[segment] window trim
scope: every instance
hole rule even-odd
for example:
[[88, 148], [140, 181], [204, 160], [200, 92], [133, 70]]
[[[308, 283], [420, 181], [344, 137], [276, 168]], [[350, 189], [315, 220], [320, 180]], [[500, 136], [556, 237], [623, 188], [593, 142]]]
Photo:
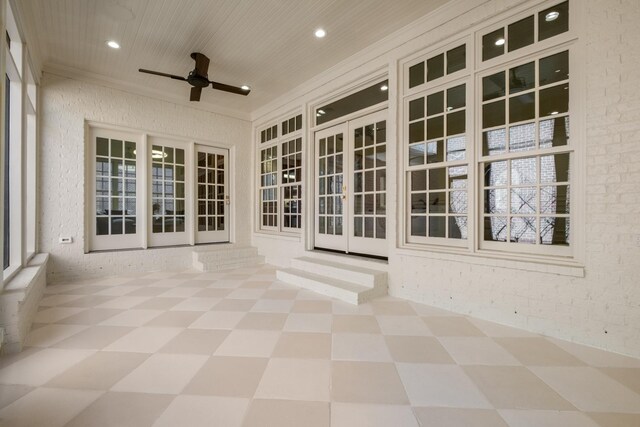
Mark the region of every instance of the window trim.
[[[254, 153], [256, 166], [254, 170], [256, 187], [255, 198], [254, 233], [263, 235], [300, 237], [305, 229], [304, 196], [299, 197], [301, 209], [300, 218], [300, 224], [299, 228], [284, 227], [284, 188], [299, 185], [303, 195], [305, 191], [305, 177], [306, 173], [305, 158], [306, 146], [305, 142], [306, 126], [306, 117], [301, 107], [264, 122], [255, 127]], [[282, 144], [297, 139], [301, 139], [301, 181], [294, 183], [282, 183]], [[269, 148], [275, 148], [277, 161], [276, 184], [272, 186], [262, 187], [261, 172], [262, 161], [261, 159], [262, 151]], [[276, 226], [266, 226], [262, 225], [263, 206], [262, 193], [263, 189], [275, 189], [277, 199]], [[301, 116], [301, 128], [294, 131], [289, 131], [283, 135], [283, 121]], [[261, 135], [263, 131], [272, 128], [276, 125], [278, 136], [262, 143]]]
[[[467, 57], [473, 55], [473, 60], [467, 71], [471, 77], [471, 89], [474, 97], [471, 112], [474, 123], [471, 135], [473, 139], [473, 150], [477, 151], [477, 124], [479, 110], [475, 104], [478, 90], [477, 75], [488, 69], [503, 66], [513, 61], [524, 61], [526, 57], [543, 58], [546, 52], [570, 50], [571, 87], [570, 104], [572, 150], [573, 149], [571, 185], [571, 256], [559, 256], [551, 254], [537, 254], [480, 248], [479, 224], [480, 210], [479, 182], [473, 184], [473, 199], [469, 199], [469, 228], [475, 230], [470, 237], [469, 248], [439, 245], [434, 243], [418, 244], [407, 242], [408, 213], [406, 196], [408, 183], [406, 172], [408, 137], [407, 131], [408, 113], [404, 102], [398, 102], [399, 114], [403, 124], [398, 129], [400, 143], [398, 147], [398, 163], [403, 169], [398, 174], [398, 186], [399, 197], [397, 223], [398, 239], [397, 250], [407, 255], [432, 257], [466, 255], [473, 258], [495, 260], [519, 260], [525, 270], [537, 263], [544, 272], [546, 266], [558, 265], [583, 268], [584, 260], [584, 215], [581, 211], [585, 205], [584, 185], [585, 175], [585, 151], [582, 143], [585, 139], [585, 112], [580, 103], [585, 101], [581, 91], [585, 86], [585, 78], [577, 58], [584, 55], [585, 47], [578, 36], [584, 26], [584, 6], [573, 0], [570, 5], [569, 30], [561, 34], [525, 47], [483, 62], [478, 54], [481, 44], [481, 37], [492, 29], [504, 27], [525, 17], [562, 3], [564, 0], [529, 2], [519, 7], [502, 12], [480, 24], [475, 25], [463, 33], [462, 38], [452, 34], [444, 41], [436, 43], [398, 60], [400, 87], [404, 89], [397, 99], [404, 101], [424, 89], [424, 84], [408, 89], [408, 68], [413, 65], [432, 56], [465, 38], [472, 47], [467, 46]], [[475, 155], [469, 162], [469, 177], [478, 180], [480, 159]], [[446, 77], [439, 79], [445, 84]]]

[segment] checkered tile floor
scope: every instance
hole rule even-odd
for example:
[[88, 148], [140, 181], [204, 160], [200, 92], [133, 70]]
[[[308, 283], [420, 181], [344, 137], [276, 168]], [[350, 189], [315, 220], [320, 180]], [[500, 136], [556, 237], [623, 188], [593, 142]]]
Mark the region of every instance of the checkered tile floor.
[[182, 272], [141, 274], [48, 286], [25, 350], [17, 355], [0, 357], [0, 426], [65, 426], [278, 426], [368, 426], [597, 427], [640, 427], [640, 361], [544, 337], [390, 297], [355, 307], [277, 281], [272, 266], [215, 273]]

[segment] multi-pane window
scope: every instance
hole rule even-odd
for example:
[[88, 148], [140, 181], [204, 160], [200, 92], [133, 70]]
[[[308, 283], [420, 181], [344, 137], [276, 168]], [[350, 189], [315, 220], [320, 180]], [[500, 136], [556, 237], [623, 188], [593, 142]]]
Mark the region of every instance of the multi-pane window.
[[457, 83], [445, 89], [437, 90], [410, 101], [408, 105], [409, 113], [408, 177], [410, 219], [409, 226], [409, 241], [421, 241], [427, 238], [468, 239], [468, 199], [467, 176], [468, 172], [466, 122], [466, 107], [467, 85]]
[[281, 156], [282, 172], [281, 177], [282, 181], [283, 217], [282, 227], [296, 229], [301, 227], [302, 187], [300, 184], [302, 181], [302, 138], [298, 138], [281, 143]]
[[185, 153], [183, 149], [166, 146], [153, 145], [151, 150], [152, 166], [152, 233], [169, 233], [185, 231]]
[[487, 242], [506, 242], [534, 245], [568, 245], [570, 241], [570, 172], [571, 148], [569, 141], [569, 51], [563, 51], [496, 72], [482, 78], [482, 169], [484, 173], [483, 185], [483, 240]]
[[343, 196], [344, 174], [343, 170], [344, 150], [344, 135], [341, 133], [320, 139], [319, 143], [318, 166], [318, 202], [319, 234], [339, 235], [343, 235]]
[[564, 2], [531, 15], [505, 26], [501, 27], [482, 36], [482, 60], [485, 61], [498, 57], [508, 52], [512, 52], [527, 46], [534, 44], [536, 40], [541, 41], [566, 32], [569, 28], [569, 1]]
[[466, 68], [466, 45], [463, 44], [454, 48], [433, 56], [423, 61], [417, 63], [409, 68], [409, 88], [413, 88], [421, 85], [427, 82], [431, 82], [447, 75], [449, 75]]
[[198, 152], [198, 167], [197, 171], [198, 177], [197, 197], [198, 201], [198, 231], [223, 231], [225, 227], [225, 162], [224, 155], [204, 152]]
[[261, 215], [263, 227], [278, 227], [278, 199], [277, 195], [278, 191], [277, 183], [278, 167], [277, 145], [270, 147], [260, 150], [261, 154], [260, 180], [261, 186], [260, 192], [261, 196]]
[[96, 213], [96, 235], [112, 235], [135, 234], [137, 225], [136, 206], [136, 143], [120, 139], [111, 139], [99, 137], [95, 139], [96, 167], [95, 187]]
[[354, 190], [354, 233], [355, 237], [379, 238], [386, 239], [386, 153], [387, 147], [386, 142], [386, 121], [382, 121], [375, 124], [368, 125], [354, 130]]
[[302, 115], [298, 114], [278, 121], [277, 124], [269, 125], [260, 132], [260, 147], [258, 147], [259, 165], [259, 188], [258, 193], [260, 210], [258, 223], [260, 229], [272, 231], [284, 231], [297, 232], [302, 226], [302, 131]]

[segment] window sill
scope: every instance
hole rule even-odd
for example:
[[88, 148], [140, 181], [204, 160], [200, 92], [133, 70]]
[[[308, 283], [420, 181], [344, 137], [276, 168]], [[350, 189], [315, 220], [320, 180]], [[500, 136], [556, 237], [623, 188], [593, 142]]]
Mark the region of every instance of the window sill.
[[284, 233], [280, 232], [258, 231], [254, 231], [253, 236], [261, 238], [267, 238], [279, 240], [293, 241], [300, 242], [301, 240], [301, 233]]
[[486, 251], [474, 252], [470, 252], [466, 249], [429, 247], [418, 247], [408, 245], [397, 249], [396, 254], [403, 256], [409, 256], [448, 261], [464, 262], [470, 264], [542, 273], [553, 274], [581, 278], [585, 276], [584, 266], [572, 259], [565, 259], [538, 257], [525, 254], [514, 254], [497, 253]]

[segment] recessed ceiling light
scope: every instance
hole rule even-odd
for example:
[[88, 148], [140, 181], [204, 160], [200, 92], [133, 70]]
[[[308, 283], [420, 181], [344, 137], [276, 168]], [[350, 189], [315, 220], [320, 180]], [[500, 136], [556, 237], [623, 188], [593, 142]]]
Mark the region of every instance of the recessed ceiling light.
[[505, 44], [505, 40], [504, 38], [500, 38], [496, 40], [495, 43], [496, 46], [501, 46]]
[[324, 29], [320, 28], [316, 30], [315, 33], [314, 33], [317, 38], [322, 38], [326, 36], [326, 31]]
[[243, 85], [242, 84], [241, 89], [246, 91], [250, 90], [250, 87], [247, 85]]
[[382, 85], [380, 88], [381, 91], [386, 91], [388, 90], [388, 86], [386, 85]]
[[545, 21], [548, 22], [550, 22], [556, 20], [559, 16], [560, 13], [556, 11], [552, 11], [548, 13], [547, 13], [545, 17]]
[[119, 49], [120, 47], [119, 43], [113, 40], [108, 40], [106, 44], [111, 48], [115, 49]]

